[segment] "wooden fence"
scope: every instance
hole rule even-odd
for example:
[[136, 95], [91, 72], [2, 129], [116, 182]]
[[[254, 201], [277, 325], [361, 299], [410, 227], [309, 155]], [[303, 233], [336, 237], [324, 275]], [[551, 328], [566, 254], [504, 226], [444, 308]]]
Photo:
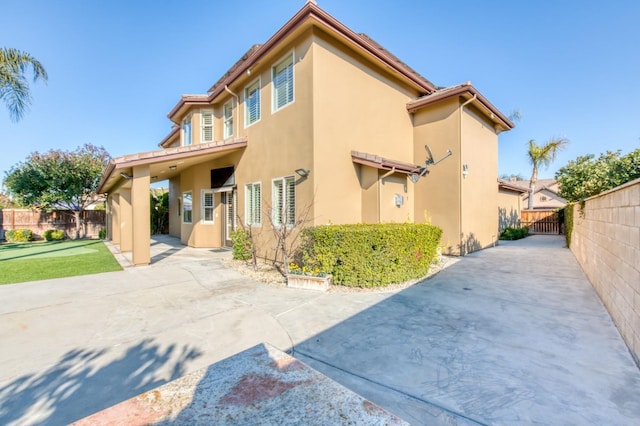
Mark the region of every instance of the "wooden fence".
[[[72, 211], [58, 210], [48, 212], [39, 210], [21, 209], [0, 209], [0, 239], [5, 239], [5, 232], [9, 230], [18, 229], [30, 229], [33, 233], [35, 239], [41, 239], [44, 232], [49, 229], [64, 230], [66, 237], [74, 237], [76, 227], [74, 215]], [[81, 217], [81, 227], [80, 236], [88, 238], [98, 238], [100, 230], [105, 227], [105, 210], [85, 210]]]
[[520, 224], [523, 227], [529, 227], [529, 232], [533, 234], [561, 234], [564, 232], [562, 219], [560, 213], [555, 210], [522, 210]]

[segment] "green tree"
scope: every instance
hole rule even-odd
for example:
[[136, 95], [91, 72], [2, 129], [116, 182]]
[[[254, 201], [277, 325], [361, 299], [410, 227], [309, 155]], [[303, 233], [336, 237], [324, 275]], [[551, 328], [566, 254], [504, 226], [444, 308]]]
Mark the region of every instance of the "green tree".
[[569, 161], [567, 165], [559, 169], [555, 176], [560, 188], [560, 196], [571, 202], [578, 202], [595, 195], [618, 186], [635, 179], [640, 178], [640, 148], [622, 157], [620, 151], [613, 152], [609, 151], [600, 154], [598, 158], [591, 154], [580, 156], [575, 160]]
[[104, 169], [110, 159], [109, 155], [103, 147], [99, 147], [89, 144], [85, 144], [74, 151], [52, 150], [43, 154], [36, 152], [29, 155], [25, 161], [13, 166], [5, 175], [4, 184], [11, 196], [19, 203], [26, 206], [48, 209], [66, 209], [71, 211], [75, 218], [76, 230], [76, 238], [80, 237], [81, 223], [81, 214], [87, 207], [98, 200], [97, 187]]
[[561, 138], [549, 140], [545, 145], [539, 145], [533, 140], [529, 140], [529, 148], [527, 152], [528, 157], [532, 166], [532, 175], [530, 180], [529, 191], [528, 208], [529, 210], [533, 209], [533, 201], [535, 190], [535, 185], [537, 181], [539, 167], [546, 167], [555, 160], [557, 151], [563, 148], [568, 144], [568, 140]]
[[48, 77], [45, 69], [41, 63], [29, 54], [13, 48], [0, 48], [0, 97], [6, 104], [9, 110], [10, 116], [13, 121], [19, 121], [31, 102], [31, 97], [29, 85], [26, 75], [29, 68], [31, 68], [33, 76], [33, 82], [41, 80], [46, 83]]
[[151, 234], [162, 234], [169, 219], [169, 193], [162, 188], [157, 188], [150, 191]]

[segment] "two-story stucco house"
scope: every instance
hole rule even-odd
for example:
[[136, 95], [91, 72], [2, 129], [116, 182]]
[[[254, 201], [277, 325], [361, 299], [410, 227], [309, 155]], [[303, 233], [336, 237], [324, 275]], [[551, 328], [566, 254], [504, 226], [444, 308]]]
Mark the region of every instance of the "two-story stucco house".
[[[353, 31], [310, 1], [265, 43], [253, 47], [203, 95], [183, 95], [168, 115], [175, 126], [160, 144], [162, 149], [115, 158], [104, 172], [99, 191], [108, 194], [108, 236], [124, 251], [133, 251], [133, 264], [149, 263], [149, 185], [155, 181], [168, 180], [170, 192], [170, 234], [193, 247], [228, 247], [232, 230], [241, 224], [254, 228], [260, 245], [259, 254], [268, 257], [274, 247], [271, 226], [291, 223], [307, 212], [307, 225], [429, 221], [443, 228], [444, 252], [461, 254], [494, 244], [498, 237], [497, 192], [498, 134], [514, 125], [470, 83], [442, 89], [434, 85], [368, 37]], [[428, 144], [436, 161], [450, 150], [452, 155], [425, 171]]]

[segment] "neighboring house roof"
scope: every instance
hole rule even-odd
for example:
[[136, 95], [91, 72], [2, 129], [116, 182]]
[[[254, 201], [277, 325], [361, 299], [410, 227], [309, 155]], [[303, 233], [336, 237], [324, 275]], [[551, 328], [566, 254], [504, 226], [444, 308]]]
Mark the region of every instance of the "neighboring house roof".
[[161, 173], [166, 173], [162, 176], [162, 180], [171, 178], [173, 175], [178, 175], [177, 164], [191, 160], [198, 162], [204, 161], [207, 155], [215, 155], [221, 153], [225, 153], [246, 147], [248, 143], [246, 138], [227, 139], [228, 140], [177, 147], [145, 152], [118, 157], [111, 160], [103, 173], [101, 180], [98, 186], [97, 192], [102, 193], [106, 192], [120, 180], [122, 175], [116, 172], [127, 173], [132, 167], [142, 165], [157, 166]]
[[169, 118], [173, 120], [183, 107], [190, 104], [209, 103], [213, 102], [215, 98], [224, 92], [229, 85], [242, 76], [256, 64], [264, 56], [295, 30], [308, 21], [313, 25], [320, 27], [336, 37], [342, 39], [344, 43], [351, 46], [381, 65], [392, 70], [411, 86], [420, 92], [426, 94], [433, 93], [436, 89], [435, 85], [423, 77], [366, 35], [356, 33], [319, 7], [313, 2], [307, 2], [296, 14], [265, 43], [252, 46], [209, 90], [208, 95], [184, 95], [168, 114]]
[[407, 110], [412, 113], [417, 111], [422, 108], [438, 102], [456, 97], [462, 96], [468, 100], [470, 100], [479, 108], [493, 121], [497, 130], [503, 131], [512, 129], [515, 125], [490, 102], [468, 81], [459, 85], [439, 89], [410, 102], [407, 105]]
[[[550, 208], [556, 208], [560, 205], [566, 205], [567, 201], [559, 195], [557, 180], [551, 178], [544, 179], [538, 179], [535, 186], [533, 209]], [[530, 180], [519, 180], [517, 181], [509, 181], [508, 184], [512, 186], [523, 190], [522, 197], [523, 201], [528, 201], [529, 195], [529, 190]], [[546, 200], [540, 200], [537, 195], [543, 196], [543, 193], [548, 199]]]
[[520, 193], [520, 194], [528, 192], [527, 191], [527, 189], [523, 188], [522, 187], [517, 185], [513, 185], [512, 182], [509, 182], [502, 179], [498, 179], [498, 188], [500, 189], [504, 189], [509, 190]]

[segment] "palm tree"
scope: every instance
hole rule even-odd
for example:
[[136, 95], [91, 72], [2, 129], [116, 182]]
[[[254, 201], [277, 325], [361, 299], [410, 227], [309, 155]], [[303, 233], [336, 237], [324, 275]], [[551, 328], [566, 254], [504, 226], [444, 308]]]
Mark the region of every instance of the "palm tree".
[[551, 140], [544, 145], [540, 146], [533, 140], [529, 140], [529, 148], [527, 153], [532, 166], [532, 174], [529, 189], [528, 210], [533, 210], [533, 200], [538, 173], [538, 169], [543, 166], [546, 168], [555, 159], [557, 151], [565, 147], [570, 142], [564, 138], [558, 138]]
[[29, 67], [32, 69], [34, 83], [39, 79], [46, 83], [47, 79], [47, 75], [46, 71], [41, 63], [29, 54], [13, 48], [0, 48], [0, 99], [5, 102], [9, 110], [10, 116], [13, 121], [19, 121], [22, 117], [25, 111], [31, 102], [31, 98], [28, 81], [25, 75]]

